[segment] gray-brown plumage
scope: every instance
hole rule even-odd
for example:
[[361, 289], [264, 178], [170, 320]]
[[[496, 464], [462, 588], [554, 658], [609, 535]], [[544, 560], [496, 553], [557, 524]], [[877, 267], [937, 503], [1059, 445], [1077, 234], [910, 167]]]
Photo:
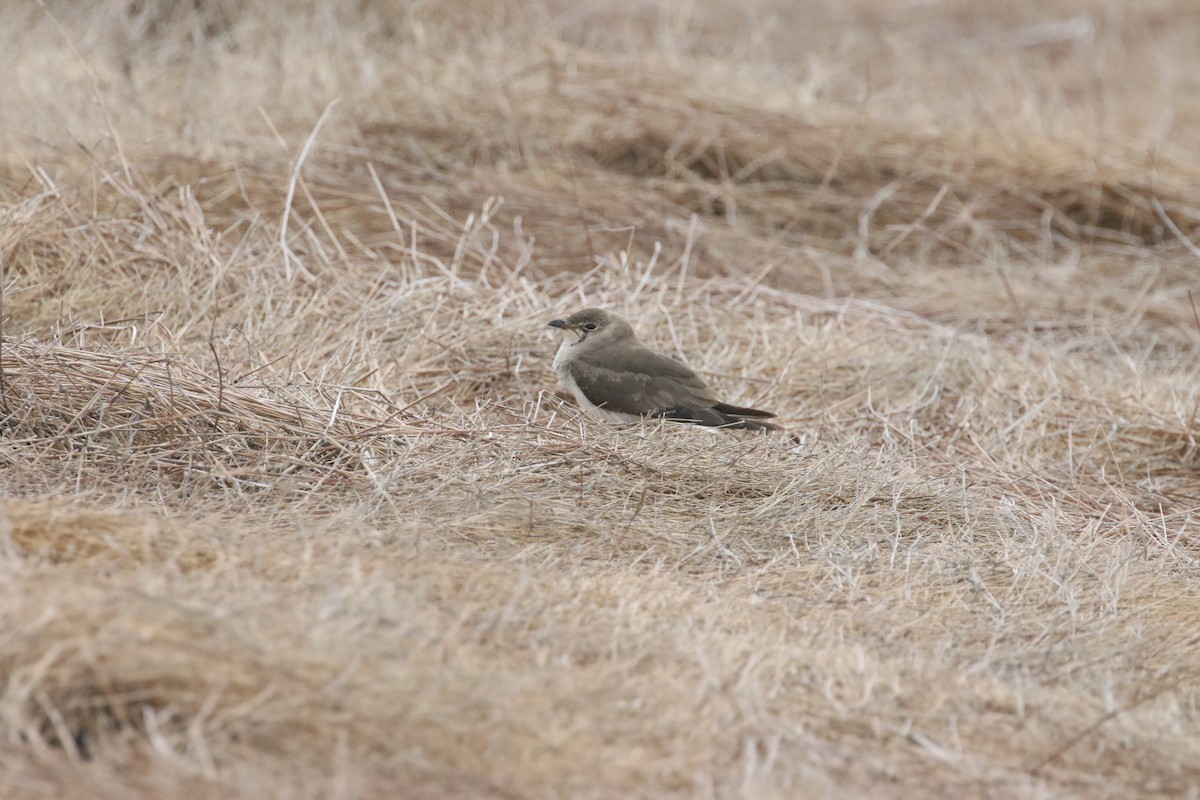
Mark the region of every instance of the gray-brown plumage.
[[548, 325], [562, 330], [566, 334], [554, 361], [554, 368], [563, 387], [571, 391], [580, 405], [593, 416], [610, 421], [631, 421], [643, 418], [661, 418], [706, 426], [756, 430], [779, 430], [776, 426], [758, 419], [774, 417], [772, 413], [723, 403], [691, 369], [676, 360], [649, 350], [638, 341], [632, 328], [624, 319], [600, 309], [589, 308], [562, 319], [552, 320]]

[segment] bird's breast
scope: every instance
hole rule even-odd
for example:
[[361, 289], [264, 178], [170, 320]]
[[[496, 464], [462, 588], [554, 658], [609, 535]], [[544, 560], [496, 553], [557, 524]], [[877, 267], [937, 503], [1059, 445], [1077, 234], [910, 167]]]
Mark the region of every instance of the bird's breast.
[[596, 418], [610, 422], [621, 423], [639, 420], [639, 415], [613, 411], [597, 405], [585, 394], [572, 374], [570, 367], [571, 358], [574, 354], [571, 349], [574, 343], [567, 341], [560, 346], [553, 363], [553, 367], [560, 385], [574, 396], [578, 405], [587, 413]]
[[571, 355], [570, 350], [574, 342], [565, 339], [561, 344], [557, 352], [553, 362], [553, 368], [560, 380], [564, 380], [564, 373]]

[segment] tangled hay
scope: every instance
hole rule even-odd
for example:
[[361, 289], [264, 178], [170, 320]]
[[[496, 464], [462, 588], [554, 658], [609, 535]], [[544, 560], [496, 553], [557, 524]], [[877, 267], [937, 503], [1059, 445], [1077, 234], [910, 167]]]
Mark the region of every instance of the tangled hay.
[[[4, 491], [0, 527], [0, 794], [13, 797], [400, 796], [409, 797], [1178, 796], [1197, 785], [1197, 511], [1200, 507], [1197, 112], [1143, 79], [1151, 67], [1183, 93], [1196, 83], [1196, 15], [1182, 3], [1147, 4], [1117, 20], [1070, 2], [955, 3], [937, 13], [864, 0], [794, 10], [707, 4], [608, 11], [576, 4], [360, 3], [353, 11], [294, 0], [283, 13], [224, 4], [47, 6], [0, 12], [0, 48], [17, 55], [0, 103], [30, 110], [0, 132], [0, 455]], [[554, 385], [547, 320], [593, 304], [630, 317], [644, 340], [689, 362], [730, 401], [779, 412], [786, 435], [716, 433], [659, 423], [617, 428], [586, 419]]]

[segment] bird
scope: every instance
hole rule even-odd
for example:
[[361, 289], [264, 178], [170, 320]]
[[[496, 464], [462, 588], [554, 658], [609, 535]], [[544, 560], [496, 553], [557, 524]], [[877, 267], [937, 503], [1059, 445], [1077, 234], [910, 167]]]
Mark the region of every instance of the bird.
[[780, 430], [778, 426], [760, 420], [775, 417], [775, 413], [723, 403], [692, 369], [670, 357], [652, 351], [639, 342], [631, 325], [619, 316], [598, 308], [587, 308], [564, 319], [553, 319], [547, 325], [563, 332], [563, 340], [552, 365], [560, 384], [572, 393], [580, 406], [592, 416], [609, 422], [630, 422], [648, 418], [675, 421], [709, 427], [764, 431]]

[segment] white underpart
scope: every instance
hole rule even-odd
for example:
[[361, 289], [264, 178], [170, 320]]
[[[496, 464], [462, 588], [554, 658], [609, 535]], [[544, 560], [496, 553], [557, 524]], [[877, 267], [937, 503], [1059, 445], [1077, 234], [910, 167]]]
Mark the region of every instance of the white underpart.
[[568, 335], [561, 345], [556, 355], [553, 366], [561, 386], [572, 393], [580, 407], [591, 416], [608, 422], [621, 423], [633, 422], [641, 419], [640, 415], [630, 414], [609, 410], [596, 405], [587, 398], [571, 375], [567, 364], [570, 354], [570, 350], [579, 341]]

